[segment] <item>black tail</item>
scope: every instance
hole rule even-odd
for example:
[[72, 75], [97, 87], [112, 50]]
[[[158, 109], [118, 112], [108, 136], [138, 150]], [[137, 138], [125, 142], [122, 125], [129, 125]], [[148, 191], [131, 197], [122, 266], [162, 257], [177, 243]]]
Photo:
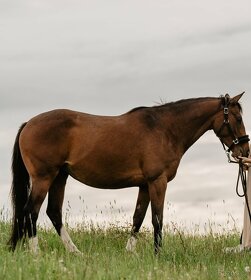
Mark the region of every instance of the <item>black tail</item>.
[[14, 145], [13, 149], [12, 164], [12, 177], [13, 175], [12, 184], [11, 194], [12, 200], [13, 214], [12, 229], [12, 233], [9, 242], [10, 247], [14, 250], [18, 241], [23, 237], [24, 233], [24, 207], [28, 199], [29, 192], [30, 188], [30, 180], [29, 175], [23, 161], [20, 150], [19, 143], [19, 137], [22, 130], [26, 124], [25, 122], [20, 128], [17, 134]]

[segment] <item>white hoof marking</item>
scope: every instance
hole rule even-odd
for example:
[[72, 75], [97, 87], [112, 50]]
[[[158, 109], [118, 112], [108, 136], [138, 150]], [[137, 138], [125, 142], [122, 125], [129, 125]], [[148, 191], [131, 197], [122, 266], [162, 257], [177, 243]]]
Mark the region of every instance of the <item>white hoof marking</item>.
[[244, 251], [245, 251], [245, 247], [241, 244], [238, 245], [234, 247], [229, 247], [223, 248], [222, 252], [223, 251], [225, 253], [240, 253]]
[[38, 242], [38, 238], [36, 235], [35, 237], [29, 238], [28, 242], [29, 244], [29, 249], [32, 253], [37, 254], [39, 250]]
[[82, 254], [75, 245], [72, 241], [69, 235], [64, 226], [62, 226], [60, 232], [60, 236], [63, 243], [66, 249], [70, 252], [81, 254]]
[[131, 236], [128, 240], [127, 242], [126, 249], [128, 252], [134, 252], [136, 249], [137, 239], [133, 236]]

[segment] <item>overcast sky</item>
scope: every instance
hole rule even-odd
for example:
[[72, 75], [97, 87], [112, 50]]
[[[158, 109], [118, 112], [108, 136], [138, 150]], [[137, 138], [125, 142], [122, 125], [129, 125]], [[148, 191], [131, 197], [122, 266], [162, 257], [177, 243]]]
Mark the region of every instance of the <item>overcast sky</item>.
[[[91, 113], [107, 115], [118, 115], [140, 105], [152, 106], [161, 99], [167, 102], [190, 97], [211, 96], [215, 97], [228, 92], [231, 96], [246, 91], [242, 101], [247, 132], [251, 135], [251, 19], [250, 15], [251, 4], [250, 0], [201, 1], [192, 0], [188, 1], [132, 0], [123, 1], [117, 0], [98, 1], [34, 0], [0, 0], [0, 128], [1, 204], [8, 208], [8, 193], [11, 180], [10, 173], [11, 151], [15, 135], [20, 124], [38, 113], [56, 108], [68, 108]], [[209, 131], [187, 153], [182, 162], [175, 180], [171, 182], [167, 192], [165, 218], [166, 223], [171, 220], [203, 223], [209, 219], [214, 219], [224, 224], [229, 213], [240, 223], [242, 215], [242, 202], [235, 196], [234, 189], [237, 171], [235, 167], [228, 165], [218, 139]], [[108, 192], [88, 188], [70, 179], [68, 183], [65, 201], [70, 200], [73, 216], [85, 207], [87, 215], [103, 220], [107, 217], [95, 217], [98, 212], [115, 200], [117, 209], [123, 208], [129, 220], [133, 213], [137, 189]], [[79, 207], [79, 196], [84, 197], [84, 206]], [[117, 219], [124, 220], [119, 214]]]

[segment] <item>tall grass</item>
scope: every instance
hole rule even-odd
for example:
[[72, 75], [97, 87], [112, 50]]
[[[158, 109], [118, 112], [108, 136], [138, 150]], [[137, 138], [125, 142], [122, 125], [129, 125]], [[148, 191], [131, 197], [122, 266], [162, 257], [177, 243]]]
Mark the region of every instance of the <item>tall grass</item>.
[[70, 235], [78, 247], [84, 254], [80, 256], [66, 252], [59, 238], [52, 229], [38, 228], [40, 250], [39, 254], [35, 256], [31, 254], [25, 245], [20, 245], [14, 253], [9, 251], [6, 245], [10, 231], [10, 223], [3, 219], [0, 223], [0, 279], [81, 279], [206, 279], [249, 279], [251, 264], [249, 252], [238, 253], [225, 253], [221, 250], [225, 247], [238, 245], [239, 239], [239, 233], [235, 231], [218, 234], [210, 233], [203, 235], [197, 235], [185, 233], [176, 225], [172, 224], [164, 229], [164, 236], [163, 249], [159, 255], [155, 256], [153, 252], [153, 239], [151, 230], [143, 229], [139, 236], [136, 253], [129, 253], [124, 250], [129, 234], [129, 228], [123, 228], [112, 225], [104, 228], [100, 226], [91, 224], [82, 226], [77, 226], [73, 229], [69, 229]]

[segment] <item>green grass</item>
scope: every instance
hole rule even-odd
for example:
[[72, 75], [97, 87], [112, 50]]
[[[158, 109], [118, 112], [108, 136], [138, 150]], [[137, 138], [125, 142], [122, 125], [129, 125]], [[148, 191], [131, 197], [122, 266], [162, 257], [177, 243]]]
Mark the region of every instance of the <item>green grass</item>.
[[177, 228], [171, 230], [167, 228], [164, 231], [163, 249], [159, 255], [155, 256], [153, 252], [153, 242], [152, 233], [145, 229], [140, 233], [136, 253], [129, 253], [124, 250], [129, 234], [129, 229], [121, 228], [112, 225], [106, 229], [96, 226], [89, 225], [84, 228], [80, 226], [69, 230], [71, 237], [83, 254], [79, 256], [66, 252], [59, 238], [53, 229], [38, 229], [40, 252], [37, 256], [32, 255], [25, 246], [20, 246], [14, 253], [9, 251], [5, 245], [8, 239], [11, 225], [5, 221], [0, 221], [0, 279], [61, 279], [157, 279], [245, 279], [249, 279], [250, 273], [246, 271], [251, 265], [251, 253], [223, 253], [221, 248], [238, 245], [239, 235], [236, 231], [230, 233], [199, 235], [186, 234]]

